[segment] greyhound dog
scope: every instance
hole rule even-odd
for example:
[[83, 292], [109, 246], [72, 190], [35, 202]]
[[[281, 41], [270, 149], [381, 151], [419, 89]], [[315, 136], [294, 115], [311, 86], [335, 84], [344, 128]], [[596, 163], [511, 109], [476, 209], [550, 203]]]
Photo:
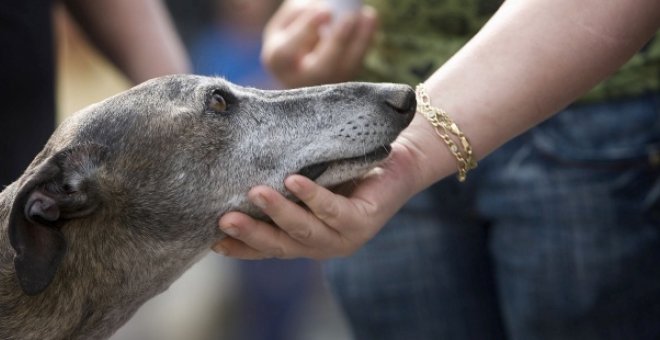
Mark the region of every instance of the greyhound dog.
[[22, 176], [0, 193], [0, 339], [96, 339], [109, 337], [147, 300], [163, 291], [193, 263], [207, 253], [212, 244], [224, 236], [217, 227], [218, 216], [229, 210], [238, 210], [263, 219], [257, 208], [249, 204], [245, 195], [253, 185], [266, 184], [286, 194], [282, 181], [288, 174], [301, 173], [328, 187], [358, 177], [388, 155], [391, 143], [412, 119], [416, 106], [414, 91], [408, 86], [391, 84], [348, 83], [282, 91], [266, 91], [234, 85], [222, 79], [188, 75], [176, 75], [151, 80], [82, 110], [62, 123]]

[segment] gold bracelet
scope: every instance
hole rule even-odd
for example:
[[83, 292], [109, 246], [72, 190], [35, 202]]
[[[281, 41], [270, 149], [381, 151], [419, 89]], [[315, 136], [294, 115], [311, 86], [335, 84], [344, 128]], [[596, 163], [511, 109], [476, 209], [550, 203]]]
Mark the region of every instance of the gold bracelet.
[[[430, 99], [426, 91], [422, 82], [416, 86], [417, 106], [417, 112], [423, 114], [435, 129], [436, 133], [448, 147], [450, 151], [456, 159], [458, 164], [458, 180], [461, 182], [465, 181], [466, 177], [468, 171], [477, 167], [477, 162], [475, 161], [473, 151], [470, 142], [454, 122], [450, 118], [444, 110], [431, 106]], [[457, 144], [452, 138], [452, 134], [458, 140]]]

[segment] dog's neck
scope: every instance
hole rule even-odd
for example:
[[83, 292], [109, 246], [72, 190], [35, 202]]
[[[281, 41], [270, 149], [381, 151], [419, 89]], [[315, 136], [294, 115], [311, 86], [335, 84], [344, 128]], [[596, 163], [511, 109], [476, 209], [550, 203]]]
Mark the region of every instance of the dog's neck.
[[108, 337], [127, 321], [144, 302], [164, 290], [196, 260], [199, 251], [192, 250], [175, 255], [155, 252], [145, 253], [144, 248], [158, 249], [163, 247], [150, 247], [149, 241], [141, 240], [141, 247], [137, 247], [127, 229], [104, 220], [102, 235], [91, 235], [85, 232], [94, 221], [89, 219], [70, 223], [62, 227], [84, 231], [77, 233], [68, 232], [69, 249], [53, 281], [46, 290], [35, 296], [27, 296], [22, 290], [16, 277], [13, 261], [14, 253], [7, 236], [8, 215], [15, 193], [14, 188], [9, 187], [0, 194], [0, 339], [98, 339]]

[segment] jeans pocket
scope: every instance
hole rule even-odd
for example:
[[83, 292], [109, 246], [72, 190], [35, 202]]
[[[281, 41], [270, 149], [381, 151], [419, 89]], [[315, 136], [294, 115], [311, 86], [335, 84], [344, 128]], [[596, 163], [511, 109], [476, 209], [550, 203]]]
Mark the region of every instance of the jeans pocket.
[[571, 182], [572, 186], [582, 188], [590, 186], [598, 189], [603, 197], [608, 197], [616, 202], [616, 206], [651, 223], [660, 227], [660, 95], [649, 95], [633, 99], [570, 107], [531, 131], [532, 146], [544, 160], [544, 166], [548, 174], [553, 174]]
[[610, 166], [625, 166], [635, 164], [645, 164], [653, 166], [660, 166], [660, 120], [660, 94], [642, 96], [634, 99], [621, 100], [595, 104], [577, 105], [568, 108], [531, 131], [533, 145], [540, 153], [548, 158], [559, 162], [591, 167]]

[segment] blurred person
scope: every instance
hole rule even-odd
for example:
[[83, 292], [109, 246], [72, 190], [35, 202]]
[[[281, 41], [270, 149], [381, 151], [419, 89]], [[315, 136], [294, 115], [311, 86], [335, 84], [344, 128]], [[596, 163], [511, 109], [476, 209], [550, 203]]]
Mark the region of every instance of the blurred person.
[[[237, 264], [240, 296], [237, 311], [234, 315], [237, 319], [233, 324], [233, 329], [228, 331], [231, 339], [252, 340], [282, 340], [295, 338], [301, 327], [295, 323], [305, 318], [302, 314], [304, 305], [319, 287], [319, 269], [317, 264], [309, 260], [302, 259], [293, 261], [270, 260], [257, 262], [249, 261], [242, 261]], [[204, 28], [191, 43], [190, 54], [195, 73], [221, 76], [237, 84], [265, 89], [278, 87], [277, 83], [266, 71], [260, 60], [263, 28], [281, 1], [277, 0], [221, 0], [214, 2], [216, 15], [214, 20]]]
[[[55, 127], [55, 79], [53, 9], [54, 1], [29, 1], [3, 2], [0, 6], [0, 45], [5, 50], [0, 56], [0, 98], [3, 103], [3, 110], [0, 116], [0, 187], [4, 187], [19, 177], [37, 152], [42, 148]], [[97, 1], [65, 0], [64, 4], [94, 44], [135, 84], [156, 76], [174, 73], [187, 73], [189, 69], [187, 57], [164, 8], [158, 0], [101, 0]]]
[[[395, 143], [390, 158], [378, 169], [365, 177], [346, 198], [331, 192], [298, 175], [285, 179], [286, 187], [306, 204], [303, 208], [266, 187], [254, 187], [248, 195], [278, 226], [255, 220], [241, 213], [225, 213], [218, 225], [232, 237], [219, 242], [214, 250], [238, 258], [346, 257], [327, 262], [326, 273], [359, 339], [660, 339], [660, 167], [660, 42], [656, 35], [660, 22], [660, 3], [654, 0], [616, 1], [436, 1], [367, 1], [377, 9], [381, 24], [361, 73], [362, 61], [374, 31], [376, 16], [371, 8], [343, 19], [328, 35], [320, 33], [331, 20], [329, 10], [315, 1], [288, 0], [267, 26], [263, 58], [281, 81], [291, 87], [359, 79], [426, 84], [428, 103]], [[436, 135], [444, 130], [433, 127], [422, 113], [434, 111], [433, 107], [444, 109], [471, 146], [452, 150]], [[473, 156], [481, 161], [463, 183], [444, 178], [459, 169], [463, 178]]]
[[268, 74], [260, 60], [263, 28], [281, 2], [280, 0], [218, 0], [213, 1], [215, 16], [211, 22], [200, 30], [196, 37], [192, 41], [190, 51], [191, 58], [195, 72], [208, 75], [218, 75], [238, 84], [263, 88], [276, 88], [277, 84], [272, 77]]

